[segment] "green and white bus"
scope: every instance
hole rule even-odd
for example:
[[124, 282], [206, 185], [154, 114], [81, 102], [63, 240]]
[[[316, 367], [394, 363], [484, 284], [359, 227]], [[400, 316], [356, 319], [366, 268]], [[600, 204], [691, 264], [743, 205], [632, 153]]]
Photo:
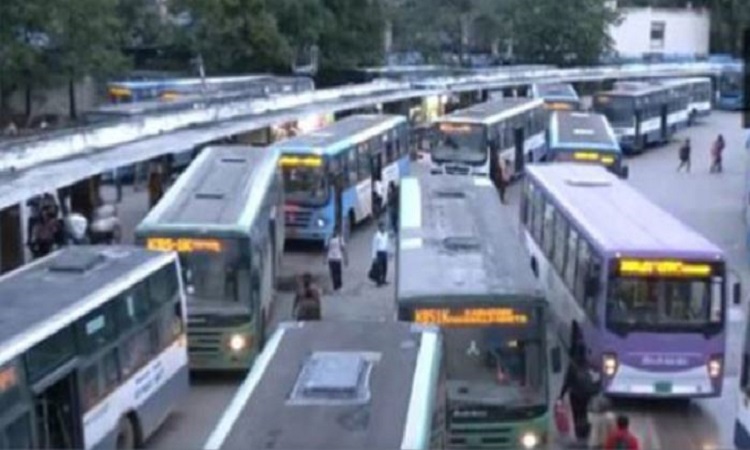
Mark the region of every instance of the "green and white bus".
[[0, 277], [0, 437], [0, 449], [127, 449], [140, 447], [160, 426], [188, 394], [189, 386], [185, 329], [185, 300], [180, 284], [178, 259], [174, 253], [159, 253], [132, 246], [83, 246], [66, 248]]
[[206, 450], [232, 449], [261, 450], [272, 448], [318, 450], [349, 449], [381, 449], [426, 450], [442, 448], [443, 414], [441, 334], [436, 327], [404, 323], [319, 321], [282, 323], [266, 346], [249, 374], [213, 430], [204, 446]]
[[272, 313], [276, 278], [283, 249], [284, 236], [283, 205], [284, 199], [277, 154], [269, 150], [242, 146], [218, 146], [206, 148], [139, 225], [136, 230], [136, 240], [149, 249], [179, 252], [188, 303], [188, 345], [191, 370], [247, 370], [262, 347], [266, 328]]
[[438, 176], [433, 175], [422, 179], [408, 178], [402, 181], [400, 196], [400, 226], [397, 251], [397, 304], [399, 320], [438, 325], [443, 328], [446, 371], [446, 443], [448, 448], [492, 448], [496, 449], [539, 448], [547, 441], [551, 407], [550, 397], [552, 374], [561, 370], [561, 353], [552, 325], [548, 324], [550, 307], [529, 266], [527, 253], [520, 243], [509, 210], [501, 205], [493, 184], [487, 178]]

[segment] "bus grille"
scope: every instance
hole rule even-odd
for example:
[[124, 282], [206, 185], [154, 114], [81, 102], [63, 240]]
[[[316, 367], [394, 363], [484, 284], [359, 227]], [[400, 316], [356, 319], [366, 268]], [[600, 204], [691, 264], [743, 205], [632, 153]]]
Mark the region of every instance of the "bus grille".
[[308, 227], [311, 219], [312, 213], [311, 211], [299, 210], [294, 211], [285, 211], [285, 225], [289, 227], [304, 228]]
[[445, 166], [445, 173], [451, 175], [467, 175], [470, 173], [470, 169], [468, 167], [456, 166]]
[[515, 449], [519, 447], [519, 442], [516, 442], [514, 438], [515, 434], [511, 426], [496, 424], [476, 424], [472, 426], [460, 426], [450, 425], [447, 434], [448, 448], [455, 449], [482, 448], [492, 448], [496, 449], [509, 448]]
[[209, 356], [218, 354], [222, 352], [222, 332], [191, 328], [189, 326], [188, 331], [188, 349], [189, 355], [204, 356]]

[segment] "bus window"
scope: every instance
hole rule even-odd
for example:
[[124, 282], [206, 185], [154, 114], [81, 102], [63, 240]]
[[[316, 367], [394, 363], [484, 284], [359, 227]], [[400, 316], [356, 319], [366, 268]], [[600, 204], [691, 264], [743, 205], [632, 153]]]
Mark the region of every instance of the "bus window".
[[212, 302], [231, 302], [249, 304], [249, 299], [246, 291], [239, 289], [238, 281], [245, 269], [239, 267], [241, 241], [237, 242], [225, 241], [224, 250], [220, 253], [184, 253], [180, 254], [186, 293], [196, 300]]
[[67, 327], [37, 345], [26, 354], [25, 358], [29, 382], [33, 383], [39, 380], [75, 356], [75, 337], [72, 327]]
[[179, 287], [176, 275], [176, 267], [171, 264], [164, 267], [148, 279], [148, 290], [150, 299], [155, 307], [165, 303], [172, 302], [176, 299]]
[[31, 439], [31, 424], [29, 415], [27, 412], [5, 428], [5, 438], [8, 449], [22, 449], [33, 448], [34, 446]]
[[96, 363], [83, 370], [81, 383], [82, 387], [82, 394], [84, 411], [88, 411], [97, 404], [100, 399], [99, 372], [98, 364]]
[[358, 180], [358, 164], [357, 153], [355, 148], [351, 148], [346, 152], [348, 160], [348, 182], [347, 186], [353, 186], [357, 184]]
[[[82, 318], [78, 323], [78, 343], [81, 351], [88, 354], [94, 353], [116, 339], [117, 337], [117, 328], [112, 308], [111, 309], [109, 304], [96, 309]], [[145, 304], [146, 298], [142, 298]]]
[[542, 232], [545, 221], [544, 218], [544, 200], [542, 192], [537, 189], [532, 190], [533, 199], [533, 209], [534, 209], [532, 226], [531, 228], [533, 236], [540, 245], [542, 241]]
[[555, 223], [554, 254], [553, 263], [558, 272], [562, 274], [565, 273], [565, 260], [567, 245], [568, 224], [565, 218], [558, 212], [555, 213]]
[[576, 275], [578, 240], [578, 233], [575, 229], [571, 227], [567, 244], [567, 265], [564, 278], [565, 282], [572, 291], [575, 287]]
[[357, 174], [357, 181], [361, 181], [366, 179], [370, 177], [370, 162], [369, 155], [366, 142], [356, 146], [357, 152], [358, 169]]

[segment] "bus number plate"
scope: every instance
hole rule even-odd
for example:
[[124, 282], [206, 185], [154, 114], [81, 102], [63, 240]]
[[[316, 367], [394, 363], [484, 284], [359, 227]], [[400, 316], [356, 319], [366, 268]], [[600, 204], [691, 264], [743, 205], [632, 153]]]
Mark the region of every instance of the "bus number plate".
[[667, 394], [672, 392], [672, 383], [670, 382], [656, 382], [654, 386], [655, 390], [656, 393], [660, 393]]

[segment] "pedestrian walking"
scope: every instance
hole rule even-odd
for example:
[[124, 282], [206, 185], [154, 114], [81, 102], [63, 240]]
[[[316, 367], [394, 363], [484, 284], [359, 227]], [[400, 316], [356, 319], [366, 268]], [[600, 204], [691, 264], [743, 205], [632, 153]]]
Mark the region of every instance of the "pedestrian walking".
[[629, 420], [627, 416], [619, 415], [616, 420], [616, 428], [608, 436], [604, 446], [604, 450], [639, 450], [639, 443], [637, 438], [629, 431]]
[[685, 167], [686, 172], [690, 173], [691, 161], [691, 148], [690, 139], [686, 139], [682, 146], [680, 147], [679, 152], [679, 158], [680, 162], [677, 168], [678, 172]]
[[720, 133], [717, 138], [714, 142], [711, 149], [712, 163], [710, 169], [710, 173], [721, 173], [723, 170], [723, 153], [725, 146], [725, 142], [723, 137]]
[[383, 207], [385, 199], [385, 195], [383, 183], [379, 177], [374, 179], [373, 184], [373, 204], [372, 208], [374, 217], [380, 217]]
[[311, 274], [305, 273], [302, 277], [302, 282], [294, 301], [293, 308], [293, 317], [298, 321], [316, 321], [321, 320], [321, 293], [318, 287], [313, 283]]
[[576, 439], [586, 440], [590, 432], [590, 425], [588, 419], [588, 406], [590, 401], [599, 391], [599, 387], [589, 372], [585, 354], [585, 349], [581, 346], [575, 346], [572, 351], [571, 360], [566, 373], [563, 386], [559, 398], [560, 402], [567, 393], [568, 395]]
[[388, 234], [385, 229], [385, 225], [383, 222], [379, 222], [377, 231], [373, 237], [372, 246], [372, 255], [373, 265], [371, 271], [371, 277], [379, 287], [387, 284], [388, 242]]
[[348, 257], [346, 251], [346, 247], [344, 239], [337, 226], [328, 242], [327, 249], [327, 260], [333, 288], [334, 291], [338, 291], [342, 286], [342, 267], [348, 263]]
[[399, 194], [395, 182], [391, 181], [389, 185], [388, 196], [388, 203], [390, 223], [394, 234], [398, 233], [399, 202]]
[[501, 158], [498, 162], [497, 179], [496, 183], [500, 197], [501, 203], [506, 204], [506, 192], [510, 179], [509, 174], [509, 170], [505, 161]]

